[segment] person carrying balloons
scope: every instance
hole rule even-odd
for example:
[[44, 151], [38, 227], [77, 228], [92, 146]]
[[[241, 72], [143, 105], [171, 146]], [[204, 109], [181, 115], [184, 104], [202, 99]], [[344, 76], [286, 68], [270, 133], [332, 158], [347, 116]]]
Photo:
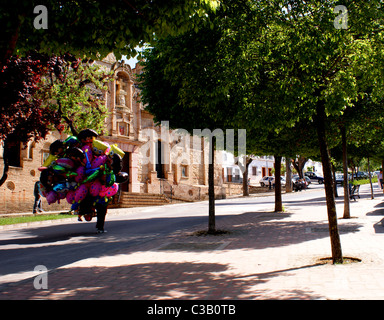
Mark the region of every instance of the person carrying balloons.
[[109, 144], [96, 139], [98, 136], [97, 132], [91, 129], [84, 129], [76, 136], [71, 136], [64, 140], [57, 140], [51, 144], [50, 155], [39, 170], [41, 171], [40, 179], [41, 195], [46, 198], [48, 204], [59, 202], [65, 198], [70, 205], [71, 203], [71, 209], [74, 213], [79, 215], [79, 221], [82, 221], [81, 217], [84, 217], [86, 221], [91, 221], [93, 216], [97, 216], [97, 233], [104, 233], [105, 218], [108, 206], [112, 198], [119, 191], [119, 184], [128, 180], [128, 173], [121, 172], [121, 163], [124, 152], [115, 145], [110, 146]]

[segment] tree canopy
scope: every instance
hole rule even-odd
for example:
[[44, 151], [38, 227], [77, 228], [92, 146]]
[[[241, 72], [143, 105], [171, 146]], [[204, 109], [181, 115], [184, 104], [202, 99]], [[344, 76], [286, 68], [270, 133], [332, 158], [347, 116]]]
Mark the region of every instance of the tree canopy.
[[[199, 117], [209, 117], [213, 123], [222, 123], [223, 119], [229, 125], [246, 128], [255, 139], [268, 137], [276, 142], [281, 141], [276, 148], [277, 152], [284, 152], [289, 135], [287, 129], [293, 131], [301, 121], [315, 130], [323, 166], [332, 249], [333, 262], [341, 262], [342, 256], [338, 232], [327, 131], [332, 123], [348, 109], [359, 107], [358, 101], [362, 99], [371, 87], [370, 98], [374, 101], [382, 99], [384, 93], [383, 70], [384, 55], [383, 46], [384, 35], [382, 24], [384, 15], [380, 1], [347, 1], [342, 8], [347, 11], [341, 17], [339, 11], [335, 10], [338, 5], [336, 1], [277, 1], [232, 1], [222, 8], [215, 17], [212, 29], [168, 40], [156, 44], [153, 59], [164, 58], [164, 76], [168, 84], [177, 88], [176, 92], [171, 90], [173, 104], [168, 106], [178, 115], [190, 116], [185, 110], [194, 110]], [[339, 21], [347, 18], [348, 22], [340, 25]], [[162, 92], [166, 98], [168, 93], [165, 88]]]
[[78, 57], [103, 58], [112, 51], [118, 59], [123, 55], [131, 56], [136, 54], [136, 46], [151, 42], [155, 36], [161, 38], [169, 34], [174, 35], [195, 27], [198, 22], [205, 17], [206, 12], [215, 9], [220, 3], [216, 0], [180, 0], [149, 2], [145, 0], [131, 1], [126, 0], [100, 1], [76, 1], [42, 0], [37, 3], [29, 0], [16, 0], [2, 3], [0, 7], [0, 24], [2, 32], [2, 37], [0, 43], [0, 61], [2, 65], [12, 54], [22, 54], [32, 49], [44, 53], [59, 55], [68, 52]]

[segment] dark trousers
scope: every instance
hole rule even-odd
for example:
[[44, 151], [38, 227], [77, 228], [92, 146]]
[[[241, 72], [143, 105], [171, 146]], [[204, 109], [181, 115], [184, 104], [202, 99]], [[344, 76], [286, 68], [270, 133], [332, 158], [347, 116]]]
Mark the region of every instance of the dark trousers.
[[[97, 215], [97, 219], [96, 228], [99, 230], [104, 230], [105, 217], [107, 212], [107, 205], [100, 204], [96, 204], [95, 207]], [[89, 214], [92, 212], [92, 208], [94, 200], [94, 198], [89, 195], [80, 203], [80, 208], [79, 213], [82, 215]]]
[[98, 204], [96, 205], [97, 219], [96, 228], [99, 230], [104, 230], [105, 217], [106, 217], [107, 210], [107, 206], [105, 205]]

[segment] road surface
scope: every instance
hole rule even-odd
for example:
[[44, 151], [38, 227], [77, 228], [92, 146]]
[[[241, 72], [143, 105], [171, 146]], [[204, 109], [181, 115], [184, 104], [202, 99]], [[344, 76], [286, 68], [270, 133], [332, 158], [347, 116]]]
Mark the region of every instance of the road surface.
[[[194, 203], [168, 205], [164, 206], [129, 209], [111, 209], [106, 221], [106, 226], [107, 233], [99, 235], [95, 232], [95, 219], [90, 222], [78, 222], [76, 218], [38, 224], [33, 224], [27, 227], [4, 230], [0, 231], [0, 285], [33, 277], [35, 266], [42, 265], [51, 270], [70, 264], [83, 259], [112, 254], [117, 251], [142, 244], [178, 231], [194, 231], [197, 227], [208, 223], [208, 201]], [[274, 196], [272, 195], [261, 197], [242, 197], [216, 201], [216, 226], [220, 229], [220, 218], [229, 215], [238, 215], [247, 212], [270, 212], [274, 210]], [[310, 190], [283, 195], [283, 203], [286, 208], [307, 205], [325, 203], [323, 186], [312, 184]]]

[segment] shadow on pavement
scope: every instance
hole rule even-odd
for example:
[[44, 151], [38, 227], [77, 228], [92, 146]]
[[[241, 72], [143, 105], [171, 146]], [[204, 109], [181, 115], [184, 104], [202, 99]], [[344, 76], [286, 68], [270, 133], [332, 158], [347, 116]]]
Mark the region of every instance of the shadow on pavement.
[[[120, 252], [129, 253], [145, 250], [153, 250], [160, 245], [171, 241], [227, 241], [231, 243], [224, 250], [239, 249], [260, 249], [287, 246], [330, 236], [329, 235], [327, 222], [298, 221], [284, 220], [291, 215], [286, 213], [258, 212], [248, 212], [237, 215], [216, 216], [216, 229], [228, 230], [230, 233], [219, 236], [208, 236], [204, 237], [190, 236], [195, 231], [206, 229], [208, 218], [204, 216], [198, 217], [158, 218], [113, 221], [107, 221], [106, 226], [110, 232], [102, 235], [96, 235], [93, 231], [94, 223], [75, 223], [68, 225], [58, 225], [21, 229], [17, 237], [4, 240], [0, 240], [0, 276], [19, 272], [32, 271], [36, 265], [44, 265], [50, 270], [84, 259], [116, 254]], [[340, 233], [358, 232], [360, 224], [348, 222], [348, 228], [339, 225]]]
[[[30, 289], [31, 283], [15, 286], [8, 293], [7, 288], [0, 295], [0, 299], [68, 299], [81, 300], [85, 299], [100, 300], [123, 300], [188, 299], [208, 300], [225, 299], [264, 299], [268, 297], [272, 299], [316, 299], [321, 297], [311, 291], [291, 290], [279, 290], [275, 297], [271, 296], [272, 292], [268, 289], [258, 287], [258, 285], [268, 282], [271, 278], [283, 275], [288, 277], [290, 272], [301, 268], [296, 268], [236, 277], [230, 274], [226, 265], [215, 263], [202, 263], [185, 262], [181, 263], [147, 263], [113, 267], [73, 268], [58, 270], [48, 275], [49, 288], [45, 290], [38, 290]], [[318, 265], [302, 266], [302, 268], [316, 267]], [[172, 279], [168, 276], [172, 271]], [[76, 281], [73, 282], [74, 274]]]

